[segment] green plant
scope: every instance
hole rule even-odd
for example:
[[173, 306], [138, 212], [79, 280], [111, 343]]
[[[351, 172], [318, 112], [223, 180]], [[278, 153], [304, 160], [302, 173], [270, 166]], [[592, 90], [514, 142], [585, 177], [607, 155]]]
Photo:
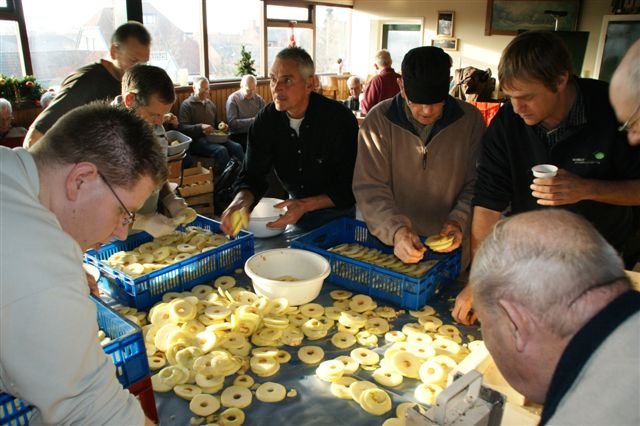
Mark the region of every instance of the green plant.
[[256, 76], [256, 71], [254, 67], [255, 61], [252, 57], [251, 53], [246, 50], [244, 45], [242, 45], [240, 55], [241, 53], [241, 57], [239, 61], [236, 65], [236, 75], [241, 77], [244, 75], [250, 74]]
[[13, 76], [5, 76], [4, 74], [0, 74], [0, 97], [7, 99], [14, 105], [16, 105], [24, 101], [30, 101], [39, 102], [40, 97], [44, 91], [40, 84], [36, 80], [35, 76], [26, 76], [21, 79]]

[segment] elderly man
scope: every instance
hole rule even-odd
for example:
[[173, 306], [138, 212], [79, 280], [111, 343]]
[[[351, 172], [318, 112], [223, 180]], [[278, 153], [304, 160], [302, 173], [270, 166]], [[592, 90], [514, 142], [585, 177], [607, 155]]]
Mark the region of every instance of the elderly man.
[[626, 130], [628, 140], [631, 145], [640, 145], [640, 38], [630, 48], [620, 63], [612, 78], [609, 92], [611, 103], [619, 120], [623, 124], [619, 129], [621, 132]]
[[377, 73], [366, 85], [363, 98], [360, 107], [363, 112], [367, 113], [377, 104], [382, 101], [393, 97], [398, 93], [400, 89], [398, 84], [398, 80], [401, 76], [395, 72], [392, 66], [392, 60], [390, 54], [385, 48], [377, 52], [375, 59], [374, 67]]
[[230, 130], [230, 138], [234, 141], [239, 143], [246, 150], [246, 141], [249, 128], [254, 121], [258, 111], [264, 107], [265, 103], [264, 99], [257, 93], [257, 80], [255, 76], [251, 75], [244, 75], [241, 80], [240, 89], [229, 96], [226, 103], [226, 109], [227, 119]]
[[0, 145], [11, 147], [17, 147], [22, 146], [23, 141], [27, 131], [24, 127], [13, 126], [12, 104], [6, 99], [0, 97]]
[[228, 235], [233, 233], [230, 214], [240, 209], [245, 214], [256, 205], [267, 189], [266, 177], [272, 168], [291, 198], [275, 206], [279, 208], [286, 208], [286, 214], [266, 226], [277, 228], [296, 224], [289, 232], [293, 233], [310, 229], [342, 216], [355, 216], [354, 199], [351, 187], [355, 159], [358, 126], [354, 115], [340, 103], [313, 92], [314, 82], [314, 64], [307, 52], [297, 47], [290, 47], [278, 52], [270, 71], [270, 85], [274, 101], [260, 111], [249, 133], [247, 154], [241, 174], [236, 182], [237, 194], [222, 216], [222, 228]]
[[193, 141], [189, 150], [192, 154], [214, 158], [214, 174], [218, 179], [232, 156], [240, 160], [244, 159], [244, 152], [241, 145], [230, 140], [223, 143], [212, 143], [207, 140], [207, 136], [213, 134], [220, 122], [217, 118], [216, 106], [209, 97], [210, 92], [209, 81], [204, 76], [196, 77], [193, 83], [193, 95], [188, 98], [181, 104], [179, 114], [180, 130], [192, 137]]
[[[173, 84], [171, 79], [163, 69], [155, 66], [139, 64], [128, 69], [125, 73], [122, 80], [122, 94], [115, 99], [113, 104], [127, 108], [152, 126], [157, 142], [166, 154], [168, 147], [163, 124], [164, 117], [170, 110], [175, 100], [175, 93]], [[157, 214], [158, 210], [165, 212], [171, 217], [177, 217], [187, 206], [185, 199], [178, 197], [171, 189], [166, 180], [158, 190], [153, 192], [140, 211], [131, 228], [144, 230], [157, 237], [175, 230], [175, 226], [172, 220], [163, 215]]]
[[[637, 247], [640, 240], [638, 209], [633, 207], [640, 205], [640, 149], [634, 149], [626, 143], [624, 135], [618, 131], [618, 122], [608, 100], [608, 87], [605, 82], [573, 77], [570, 55], [561, 39], [550, 32], [529, 31], [519, 35], [506, 47], [499, 64], [499, 79], [502, 89], [510, 99], [493, 119], [483, 139], [473, 203], [472, 250], [481, 242], [506, 209], [518, 213], [550, 206], [562, 206], [587, 218], [622, 255], [628, 267], [635, 265], [638, 255]], [[468, 285], [457, 298], [453, 313], [455, 319], [463, 323], [473, 321], [471, 292]], [[533, 178], [531, 168], [538, 164], [554, 164], [559, 169], [555, 177]]]
[[353, 75], [348, 78], [347, 82], [347, 86], [349, 90], [349, 96], [343, 103], [348, 108], [353, 111], [360, 111], [360, 95], [362, 91], [361, 79], [357, 76]]
[[101, 104], [94, 104], [78, 108], [62, 117], [30, 151], [0, 147], [0, 215], [4, 223], [0, 240], [0, 337], [0, 390], [19, 397], [36, 408], [31, 424], [108, 424], [133, 425], [152, 424], [145, 417], [137, 399], [118, 383], [113, 362], [102, 350], [98, 337], [95, 304], [88, 298], [89, 290], [82, 265], [84, 251], [114, 238], [124, 239], [137, 211], [155, 188], [166, 179], [166, 159], [151, 130], [143, 121], [123, 109]]
[[98, 62], [84, 66], [65, 78], [54, 100], [36, 119], [30, 127], [24, 142], [24, 147], [28, 148], [35, 144], [61, 116], [72, 109], [96, 100], [111, 100], [120, 94], [120, 82], [124, 73], [128, 68], [137, 63], [144, 63], [148, 61], [150, 53], [151, 36], [142, 24], [132, 21], [118, 27], [111, 38], [110, 57], [102, 59]]
[[483, 338], [499, 370], [513, 387], [531, 400], [544, 405], [540, 424], [575, 425], [639, 425], [640, 419], [637, 397], [640, 391], [640, 293], [632, 290], [621, 260], [614, 249], [587, 220], [568, 211], [552, 209], [520, 214], [498, 223], [482, 244], [473, 262], [471, 273], [476, 312], [481, 322]]
[[[405, 263], [415, 263], [422, 259], [426, 247], [418, 236], [436, 234], [455, 236], [453, 245], [444, 251], [451, 251], [459, 247], [464, 239], [468, 240], [471, 217], [471, 202], [476, 175], [475, 168], [480, 142], [485, 126], [480, 112], [472, 106], [448, 95], [451, 58], [442, 49], [434, 47], [419, 47], [409, 51], [402, 61], [402, 79], [398, 80], [401, 90], [393, 99], [385, 100], [365, 118], [359, 132], [358, 151], [353, 180], [353, 191], [359, 208], [372, 233], [386, 244], [394, 246], [394, 253]], [[467, 243], [464, 253], [464, 268], [468, 265], [469, 251]]]

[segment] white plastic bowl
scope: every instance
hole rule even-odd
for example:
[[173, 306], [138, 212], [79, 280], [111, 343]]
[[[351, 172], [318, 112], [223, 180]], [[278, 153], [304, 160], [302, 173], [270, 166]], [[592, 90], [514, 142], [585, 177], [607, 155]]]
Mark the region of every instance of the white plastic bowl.
[[286, 228], [270, 228], [265, 225], [268, 223], [276, 220], [285, 213], [285, 209], [275, 208], [273, 206], [283, 201], [283, 200], [275, 198], [262, 198], [251, 213], [248, 228], [249, 232], [252, 232], [256, 238], [270, 238], [281, 234]]
[[[324, 281], [329, 275], [331, 270], [329, 262], [321, 255], [305, 250], [288, 248], [268, 250], [258, 253], [248, 259], [245, 264], [245, 272], [251, 278], [256, 293], [271, 299], [282, 297], [286, 298], [291, 306], [297, 306], [311, 302], [319, 295]], [[297, 281], [285, 281], [286, 277], [293, 277]]]

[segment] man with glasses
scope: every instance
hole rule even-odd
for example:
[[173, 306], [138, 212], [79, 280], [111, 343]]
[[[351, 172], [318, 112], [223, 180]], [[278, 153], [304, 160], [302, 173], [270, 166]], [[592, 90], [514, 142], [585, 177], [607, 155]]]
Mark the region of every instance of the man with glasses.
[[62, 117], [31, 150], [0, 148], [0, 216], [3, 222], [0, 251], [0, 390], [21, 398], [36, 408], [31, 424], [104, 424], [135, 425], [152, 424], [145, 417], [137, 398], [124, 389], [117, 379], [113, 362], [102, 350], [98, 337], [95, 303], [88, 299], [89, 289], [82, 264], [84, 251], [117, 238], [125, 239], [136, 212], [153, 191], [166, 179], [167, 169], [165, 153], [155, 140], [152, 130], [140, 119], [126, 110], [99, 103], [77, 108]]
[[112, 36], [109, 51], [109, 58], [103, 58], [98, 62], [83, 66], [65, 78], [54, 100], [36, 119], [30, 127], [24, 142], [24, 147], [28, 148], [35, 144], [62, 115], [76, 107], [87, 104], [95, 100], [111, 100], [120, 94], [120, 81], [125, 71], [134, 64], [148, 62], [150, 53], [151, 36], [142, 24], [132, 21], [118, 27]]
[[473, 287], [476, 312], [481, 322], [483, 339], [498, 368], [508, 382], [529, 400], [544, 405], [540, 425], [640, 425], [640, 410], [637, 403], [640, 392], [640, 293], [633, 290], [616, 251], [586, 219], [562, 209], [549, 209], [519, 214], [499, 222], [483, 241], [473, 261], [470, 277]]
[[[391, 99], [383, 101], [367, 115], [360, 129], [358, 151], [353, 182], [353, 189], [357, 204], [371, 232], [386, 244], [394, 246], [394, 254], [407, 263], [416, 263], [422, 259], [426, 248], [419, 235], [454, 236], [454, 242], [446, 251], [455, 250], [468, 240], [470, 222], [472, 192], [475, 179], [475, 168], [480, 139], [485, 128], [481, 113], [471, 105], [455, 99], [448, 94], [451, 59], [442, 49], [434, 47], [419, 47], [409, 51], [402, 61], [402, 77], [397, 80], [401, 92]], [[464, 244], [463, 269], [468, 266], [469, 248]]]
[[[505, 211], [517, 213], [559, 205], [588, 219], [621, 254], [628, 268], [633, 268], [639, 257], [638, 246], [640, 242], [639, 219], [640, 193], [640, 150], [629, 146], [626, 142], [608, 98], [607, 82], [579, 78], [573, 75], [571, 57], [563, 41], [551, 32], [527, 31], [514, 38], [505, 49], [499, 63], [498, 72], [501, 89], [511, 99], [501, 107], [489, 126], [482, 142], [475, 190], [471, 242], [472, 253]], [[466, 324], [473, 321], [471, 289], [468, 284], [457, 298], [453, 313], [455, 320]], [[531, 168], [539, 164], [552, 164], [558, 167], [557, 176], [544, 178], [533, 178]]]
[[625, 55], [615, 72], [612, 78], [609, 93], [611, 103], [619, 120], [623, 123], [620, 127], [619, 130], [627, 133], [628, 142], [632, 145], [640, 145], [640, 40], [637, 40], [631, 47]]
[[297, 47], [284, 48], [277, 54], [270, 71], [270, 84], [273, 101], [261, 110], [249, 130], [247, 152], [241, 173], [235, 185], [237, 192], [234, 199], [222, 215], [222, 230], [231, 235], [233, 231], [230, 216], [234, 211], [243, 209], [245, 213], [252, 209], [264, 195], [268, 186], [266, 176], [273, 169], [289, 196], [288, 200], [275, 205], [276, 208], [286, 208], [286, 214], [266, 226], [276, 228], [292, 225], [286, 232], [290, 236], [309, 230], [340, 217], [353, 217], [355, 212], [351, 185], [355, 158], [358, 126], [355, 116], [340, 103], [313, 92], [315, 71], [312, 59], [305, 50]]

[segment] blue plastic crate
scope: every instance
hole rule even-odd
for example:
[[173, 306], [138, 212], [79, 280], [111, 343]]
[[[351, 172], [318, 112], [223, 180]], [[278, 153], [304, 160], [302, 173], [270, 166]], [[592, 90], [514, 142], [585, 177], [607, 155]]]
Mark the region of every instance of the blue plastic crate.
[[[134, 279], [104, 263], [115, 252], [132, 250], [140, 245], [153, 239], [149, 234], [143, 232], [130, 236], [127, 240], [114, 242], [103, 246], [96, 250], [90, 250], [85, 253], [85, 262], [96, 266], [101, 272], [103, 278], [98, 283], [100, 288], [121, 304], [143, 310], [147, 309], [159, 301], [166, 292], [173, 291], [179, 292], [188, 290], [197, 285], [209, 282], [221, 275], [229, 273], [235, 269], [243, 266], [246, 260], [254, 254], [254, 239], [253, 234], [242, 230], [235, 239], [221, 246], [193, 256], [185, 260]], [[199, 215], [189, 226], [196, 226], [216, 233], [220, 232], [220, 223]]]
[[[110, 308], [101, 300], [93, 296], [89, 296], [96, 303], [98, 325], [112, 341], [103, 347], [104, 352], [110, 355], [115, 366], [118, 379], [124, 388], [128, 388], [132, 385], [149, 376], [150, 373], [142, 331], [139, 327], [121, 316]], [[8, 425], [12, 426], [27, 425], [34, 409], [23, 401], [5, 393], [0, 393], [0, 426]]]
[[444, 286], [454, 282], [460, 271], [460, 249], [451, 253], [441, 254], [428, 251], [423, 260], [435, 259], [439, 262], [420, 278], [413, 277], [362, 261], [354, 259], [330, 251], [327, 249], [343, 243], [356, 243], [388, 253], [393, 253], [393, 248], [385, 245], [370, 233], [365, 222], [343, 218], [325, 225], [293, 240], [290, 246], [312, 251], [322, 255], [331, 263], [331, 274], [328, 279], [333, 283], [351, 290], [393, 303], [404, 308], [417, 309], [425, 305], [430, 298]]

